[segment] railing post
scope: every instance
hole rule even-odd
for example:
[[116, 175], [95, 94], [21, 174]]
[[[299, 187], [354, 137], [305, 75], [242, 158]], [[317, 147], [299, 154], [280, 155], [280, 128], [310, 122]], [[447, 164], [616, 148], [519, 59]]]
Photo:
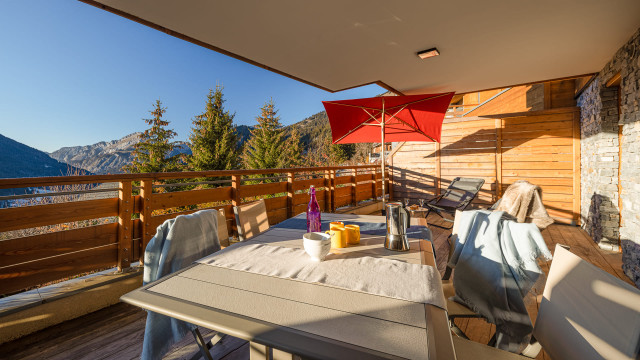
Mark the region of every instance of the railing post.
[[334, 169], [335, 170], [330, 170], [330, 211], [335, 214], [336, 204], [335, 196], [336, 184], [336, 170]]
[[331, 170], [325, 170], [324, 173], [324, 177], [325, 197], [324, 195], [325, 202], [324, 211], [332, 212], [332, 201], [333, 187], [331, 174]]
[[502, 188], [503, 184], [502, 175], [502, 137], [503, 119], [495, 119], [496, 137], [496, 153], [495, 157], [496, 173], [496, 186], [495, 191], [493, 195], [492, 202], [496, 202], [502, 195]]
[[[394, 180], [395, 182], [394, 173], [394, 158], [393, 154], [395, 154], [395, 152], [394, 152], [390, 158], [389, 164], [385, 167], [389, 168], [389, 177], [384, 177], [388, 179], [388, 189], [389, 201], [393, 201], [394, 199]], [[404, 145], [406, 143], [403, 143], [397, 147], [395, 151], [398, 152], [397, 151], [400, 147]], [[382, 178], [382, 174], [381, 172], [381, 176]], [[383, 203], [384, 205], [384, 200]]]
[[[374, 168], [373, 170], [372, 175], [373, 182], [372, 180], [372, 198], [374, 201], [377, 200], [377, 179], [376, 174], [377, 176], [377, 172]], [[369, 171], [371, 171], [370, 169]]]
[[352, 206], [356, 206], [357, 204], [357, 170], [355, 167], [353, 170], [354, 174], [352, 178]]
[[132, 221], [131, 219], [133, 206], [132, 201], [132, 188], [131, 181], [119, 182], [118, 220], [118, 271], [123, 271], [130, 267], [130, 263], [132, 255]]
[[[240, 194], [240, 190], [241, 182], [242, 175], [232, 175], [231, 178], [232, 182], [231, 183], [232, 186], [231, 199], [232, 206], [239, 206], [241, 202]], [[234, 235], [237, 235], [237, 226], [234, 215], [232, 222], [232, 231]]]
[[441, 194], [441, 186], [442, 188], [441, 179], [441, 146], [440, 142], [435, 142], [435, 147], [436, 157], [434, 186], [435, 188], [435, 196], [437, 196]]
[[287, 218], [289, 218], [293, 217], [294, 213], [294, 195], [295, 193], [294, 188], [295, 174], [291, 172], [290, 172], [288, 173], [287, 174]]
[[146, 247], [150, 240], [155, 234], [154, 230], [151, 225], [151, 217], [152, 211], [151, 207], [152, 187], [152, 179], [141, 180], [141, 191], [140, 193], [142, 201], [142, 206], [140, 212], [140, 220], [142, 227], [142, 241], [140, 254], [140, 262], [143, 263], [144, 261], [144, 254]]

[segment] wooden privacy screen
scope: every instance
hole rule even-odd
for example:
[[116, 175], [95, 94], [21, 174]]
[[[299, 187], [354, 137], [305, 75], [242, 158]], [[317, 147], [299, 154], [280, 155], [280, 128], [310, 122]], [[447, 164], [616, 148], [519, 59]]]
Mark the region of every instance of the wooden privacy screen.
[[393, 193], [395, 198], [410, 198], [415, 203], [422, 197], [429, 197], [441, 193], [455, 177], [485, 178], [485, 184], [474, 203], [480, 207], [486, 208], [498, 200], [509, 185], [519, 179], [526, 180], [541, 187], [543, 191], [543, 201], [550, 215], [558, 222], [579, 224], [580, 207], [580, 143], [579, 108], [572, 107], [552, 110], [444, 120], [441, 143], [407, 142], [392, 157], [392, 169]]
[[[305, 191], [312, 185], [316, 186], [318, 203], [323, 211], [331, 212], [338, 208], [376, 197], [381, 194], [381, 175], [378, 164], [361, 166], [283, 169], [137, 174], [101, 175], [20, 179], [0, 179], [0, 188], [14, 188], [106, 183], [117, 183], [118, 187], [105, 195], [105, 199], [82, 200], [30, 206], [22, 206], [0, 209], [0, 234], [4, 233], [6, 239], [0, 241], [0, 294], [7, 294], [34, 286], [84, 273], [117, 266], [122, 269], [141, 259], [146, 245], [155, 234], [158, 225], [181, 214], [193, 213], [201, 208], [224, 209], [230, 234], [235, 228], [232, 206], [264, 198], [270, 223], [275, 224], [306, 210], [309, 196]], [[230, 179], [218, 187], [196, 190], [165, 192], [155, 186], [165, 179], [200, 179], [209, 177]], [[38, 235], [32, 228], [87, 220], [77, 229], [62, 225]], [[139, 195], [134, 195], [133, 181], [140, 181]], [[5, 233], [14, 230], [27, 230], [21, 235]], [[277, 177], [258, 180], [251, 179], [264, 175]]]

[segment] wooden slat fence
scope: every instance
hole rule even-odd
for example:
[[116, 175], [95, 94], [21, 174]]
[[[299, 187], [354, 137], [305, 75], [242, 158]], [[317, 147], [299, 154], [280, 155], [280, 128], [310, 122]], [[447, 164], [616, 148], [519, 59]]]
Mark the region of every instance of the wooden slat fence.
[[[359, 166], [281, 169], [139, 174], [75, 176], [19, 179], [0, 179], [0, 188], [26, 188], [51, 187], [63, 185], [117, 183], [103, 198], [87, 200], [81, 197], [65, 202], [13, 207], [0, 209], [0, 294], [9, 294], [28, 288], [89, 272], [114, 267], [124, 270], [133, 262], [140, 260], [146, 246], [155, 233], [158, 225], [181, 214], [188, 214], [206, 208], [223, 209], [231, 236], [236, 228], [233, 213], [233, 206], [264, 198], [270, 223], [275, 224], [305, 211], [309, 200], [308, 189], [312, 184], [316, 187], [318, 202], [323, 211], [332, 212], [340, 207], [354, 205], [361, 201], [375, 198], [381, 195], [381, 175], [378, 165]], [[216, 187], [194, 190], [166, 192], [166, 188], [157, 185], [169, 179], [191, 180], [205, 178], [227, 179]]]
[[543, 191], [543, 201], [549, 213], [557, 222], [579, 224], [580, 204], [580, 149], [579, 108], [574, 107], [541, 111], [468, 118], [444, 119], [441, 143], [407, 142], [393, 156], [392, 178], [395, 198], [410, 198], [412, 203], [417, 203], [419, 198], [440, 194], [455, 177], [485, 178], [485, 184], [474, 203], [479, 207], [488, 207], [500, 198], [508, 186], [519, 179], [526, 180], [541, 187]]

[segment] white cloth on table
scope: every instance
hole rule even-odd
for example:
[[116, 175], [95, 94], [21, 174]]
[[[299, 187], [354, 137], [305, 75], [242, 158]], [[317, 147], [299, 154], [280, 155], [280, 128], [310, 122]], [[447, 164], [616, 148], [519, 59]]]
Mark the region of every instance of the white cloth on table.
[[394, 298], [414, 302], [430, 304], [446, 309], [439, 272], [435, 267], [408, 263], [402, 261], [365, 256], [357, 257], [348, 254], [336, 255], [319, 262], [312, 260], [304, 250], [260, 244], [253, 244], [249, 242], [235, 245], [197, 261], [199, 263], [270, 276], [312, 283], [324, 284], [350, 290]]
[[[191, 264], [196, 260], [222, 249], [217, 234], [217, 210], [203, 210], [189, 215], [180, 215], [173, 219], [168, 220], [158, 227], [156, 234], [150, 241], [146, 248], [144, 260], [143, 286], [181, 269]], [[144, 336], [141, 359], [160, 359], [169, 349], [173, 344], [181, 340], [195, 326], [176, 319], [148, 311]]]
[[518, 353], [528, 343], [533, 327], [523, 299], [532, 288], [538, 279], [543, 273], [537, 263], [537, 259], [551, 260], [551, 255], [537, 226], [531, 223], [519, 223], [502, 218], [503, 211], [493, 211], [477, 210], [463, 212], [459, 215], [458, 234], [453, 252], [448, 265], [455, 269], [453, 282], [456, 294], [454, 300], [464, 304], [486, 318], [491, 323], [496, 324], [496, 347]]

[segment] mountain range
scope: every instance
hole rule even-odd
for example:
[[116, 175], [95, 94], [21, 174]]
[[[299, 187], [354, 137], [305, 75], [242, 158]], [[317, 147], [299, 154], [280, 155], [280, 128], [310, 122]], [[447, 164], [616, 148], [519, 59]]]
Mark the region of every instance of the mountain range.
[[47, 153], [28, 146], [0, 134], [0, 159], [1, 169], [0, 178], [12, 178], [41, 176], [60, 176], [68, 174], [78, 170], [66, 163], [57, 160], [51, 157]]
[[[0, 146], [3, 150], [0, 154], [0, 178], [51, 176], [57, 176], [84, 171], [94, 174], [123, 173], [122, 168], [133, 160], [132, 152], [139, 139], [140, 132], [135, 132], [117, 140], [103, 141], [90, 145], [66, 147], [61, 148], [49, 154], [20, 143], [4, 136], [0, 135]], [[320, 136], [330, 131], [328, 119], [325, 112], [320, 112], [301, 121], [284, 127], [285, 136], [290, 136], [292, 130], [296, 127], [301, 140], [303, 151], [313, 151]], [[244, 144], [250, 137], [253, 126], [239, 125], [235, 128], [239, 136], [240, 145]], [[192, 153], [186, 142], [177, 142], [178, 148], [170, 156], [180, 153]]]
[[[60, 176], [64, 175], [86, 173], [80, 169], [74, 167], [68, 164], [52, 158], [47, 153], [28, 146], [0, 134], [0, 166], [0, 178], [40, 177], [49, 176]], [[0, 195], [9, 195], [26, 193], [30, 193], [32, 189], [26, 188], [21, 188], [17, 189], [0, 189]]]
[[[88, 171], [97, 174], [109, 174], [122, 173], [123, 166], [130, 164], [133, 159], [132, 151], [134, 150], [134, 145], [139, 142], [140, 132], [136, 132], [117, 140], [100, 142], [91, 145], [68, 147], [64, 147], [48, 154], [54, 159]], [[191, 153], [191, 151], [186, 143], [182, 142], [177, 142], [177, 147], [169, 156], [175, 155], [179, 153]]]

